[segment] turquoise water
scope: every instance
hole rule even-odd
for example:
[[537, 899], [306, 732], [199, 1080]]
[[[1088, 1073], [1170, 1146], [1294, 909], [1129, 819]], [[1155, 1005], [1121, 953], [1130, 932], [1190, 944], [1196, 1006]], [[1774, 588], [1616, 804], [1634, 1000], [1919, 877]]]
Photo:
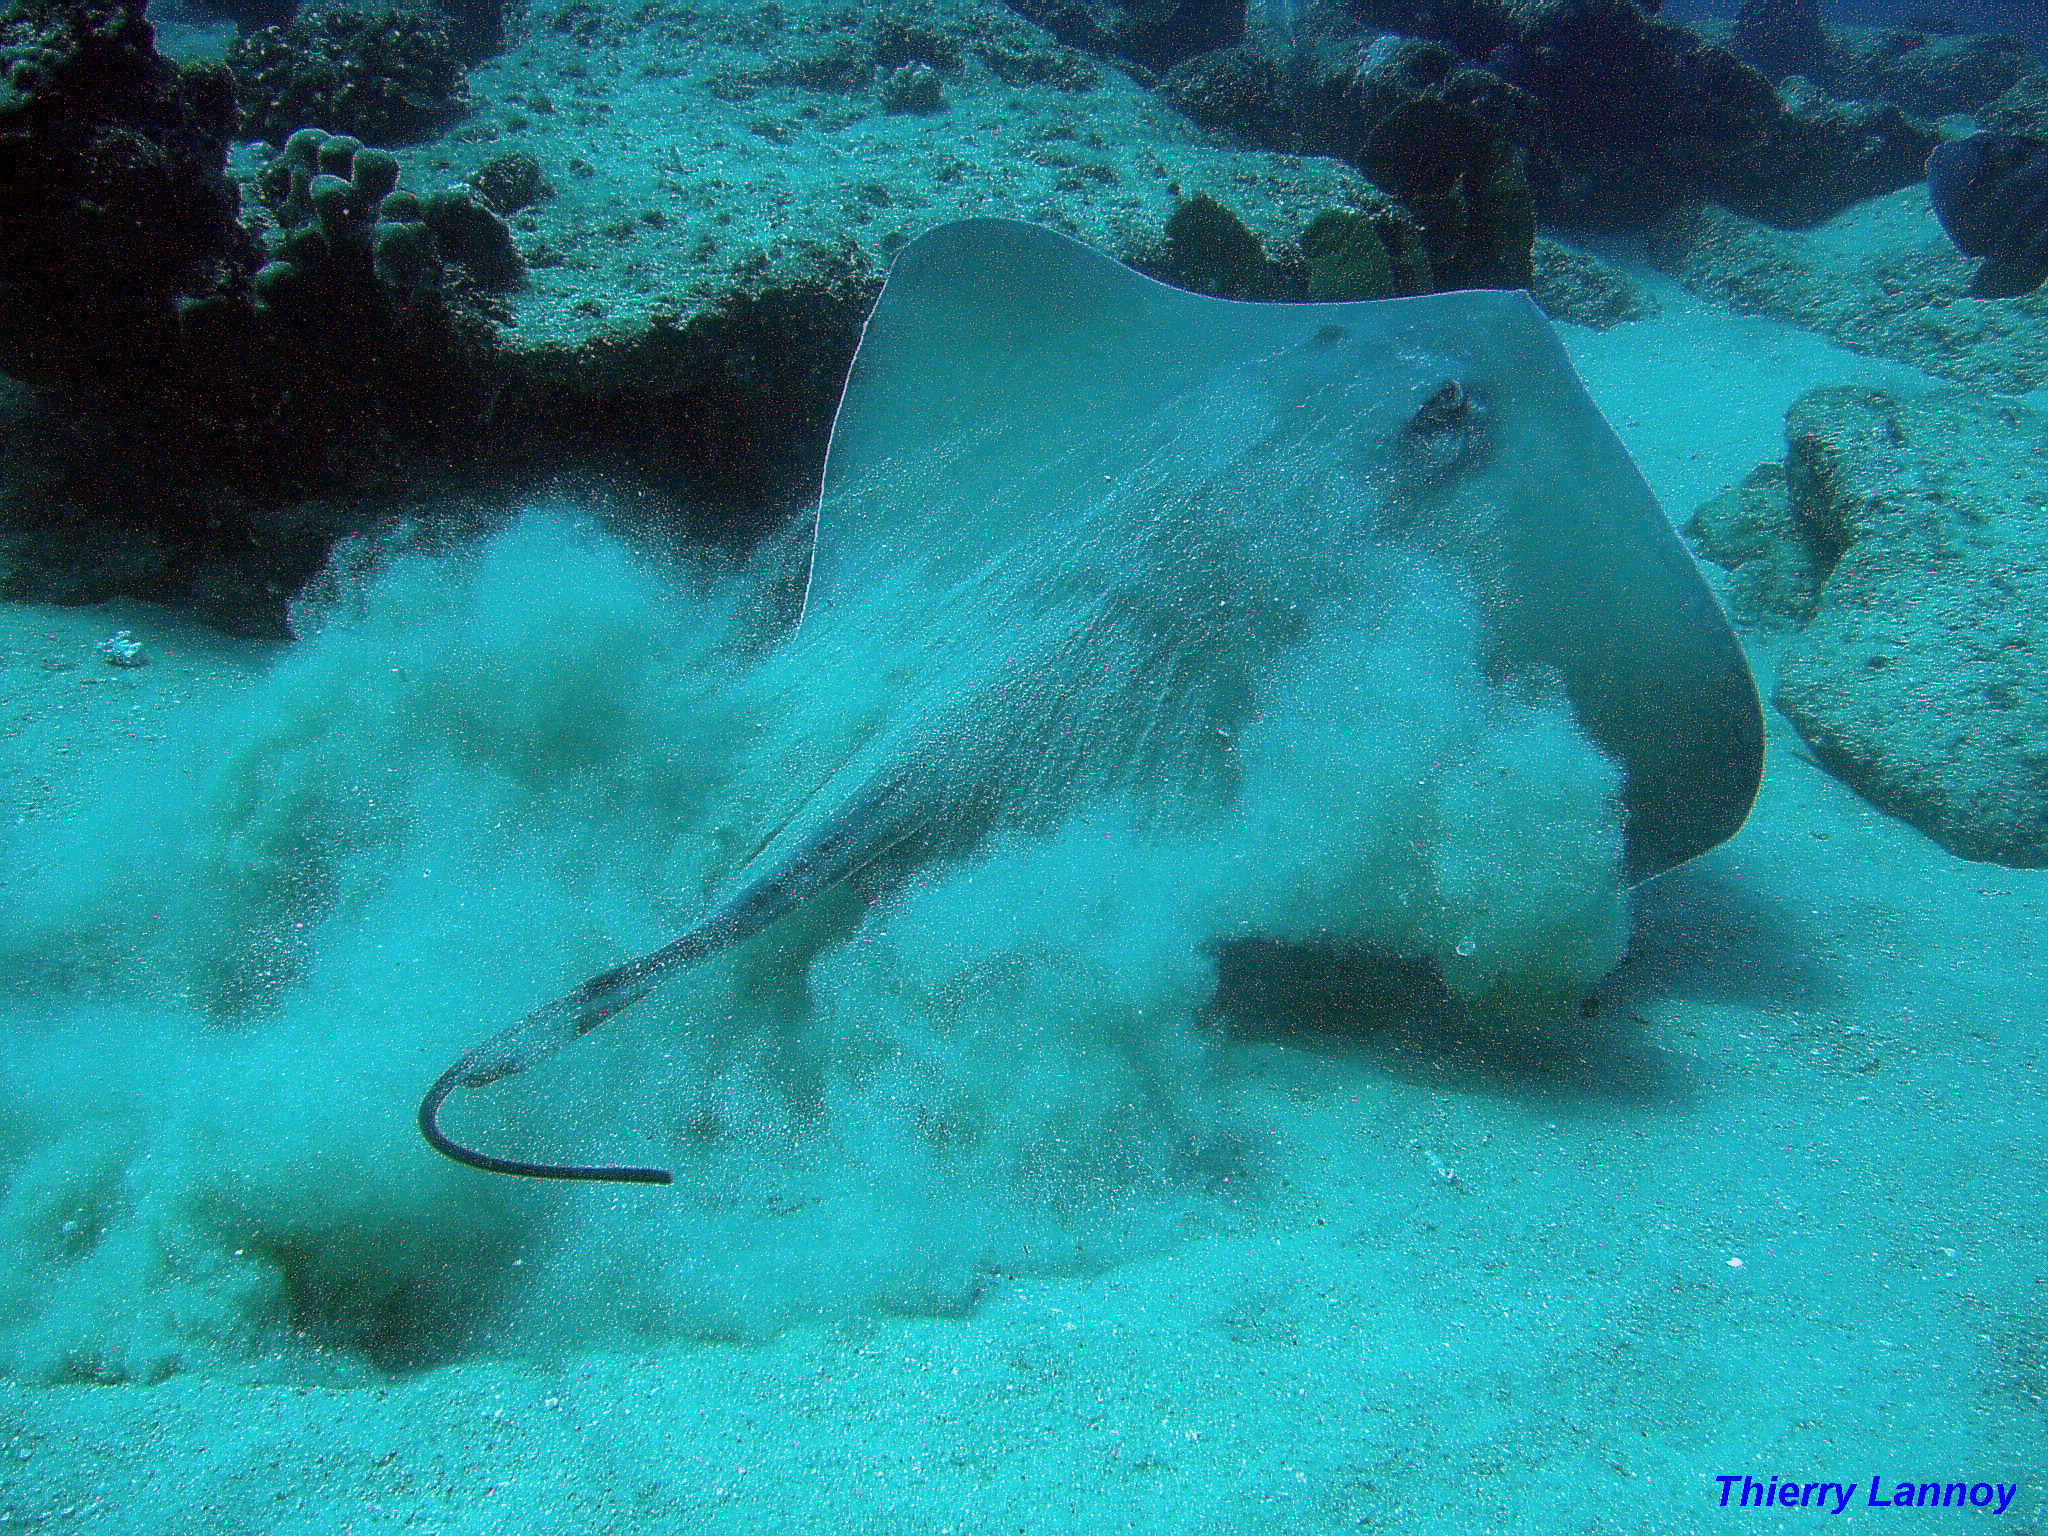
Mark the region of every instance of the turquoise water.
[[[301, 620], [310, 637], [271, 654], [225, 649], [169, 614], [121, 613], [157, 658], [133, 673], [88, 671], [106, 616], [49, 609], [9, 619], [15, 815], [8, 934], [6, 1406], [15, 1517], [216, 1528], [783, 1529], [1437, 1528], [1709, 1529], [1723, 1473], [1825, 1480], [1965, 1476], [2038, 1488], [2039, 875], [1958, 862], [1828, 778], [1776, 722], [1763, 802], [1736, 841], [1636, 894], [1629, 956], [1588, 1019], [1496, 1021], [1401, 1005], [1320, 969], [1285, 977], [1225, 1018], [1181, 896], [1113, 827], [1076, 825], [910, 889], [875, 916], [831, 903], [728, 964], [686, 977], [471, 1120], [501, 1146], [678, 1163], [676, 1190], [568, 1189], [495, 1180], [437, 1161], [416, 1141], [410, 1105], [450, 1052], [617, 955], [660, 942], [690, 913], [724, 741], [744, 739], [748, 572], [638, 554], [582, 511], [533, 509], [475, 550], [405, 554]], [[1701, 447], [1650, 435], [1637, 449], [1655, 477]], [[1863, 368], [1788, 338], [1787, 369]], [[1586, 355], [1598, 394], [1634, 387], [1618, 360]], [[1695, 321], [1694, 346], [1755, 344]]]
[[[1488, 676], [1473, 594], [1395, 564], [1353, 626], [1320, 635], [1231, 722], [1228, 787], [1195, 771], [1164, 810], [1156, 773], [820, 897], [760, 937], [683, 975], [546, 1067], [449, 1103], [464, 1140], [508, 1155], [669, 1166], [672, 1188], [497, 1179], [434, 1156], [412, 1119], [421, 1092], [463, 1050], [586, 977], [673, 939], [833, 768], [888, 731], [927, 637], [891, 602], [860, 622], [868, 691], [823, 686], [832, 658], [790, 639], [806, 531], [795, 521], [746, 555], [711, 550], [595, 491], [408, 506], [406, 522], [348, 542], [292, 604], [290, 640], [229, 640], [170, 606], [0, 607], [0, 1510], [5, 1529], [212, 1532], [1676, 1532], [1803, 1528], [2040, 1531], [2046, 1458], [2041, 1033], [2048, 992], [2048, 872], [1963, 861], [1842, 785], [1768, 706], [1765, 788], [1745, 828], [1706, 856], [1628, 891], [1615, 774], [1560, 699]], [[1817, 384], [1920, 390], [1938, 382], [1780, 322], [1736, 316], [1630, 265], [1659, 314], [1606, 332], [1560, 327], [1588, 388], [1674, 520], [1783, 450], [1784, 411]], [[1784, 636], [1745, 628], [1744, 649], [1768, 699]], [[149, 664], [109, 667], [100, 646], [122, 630]]]

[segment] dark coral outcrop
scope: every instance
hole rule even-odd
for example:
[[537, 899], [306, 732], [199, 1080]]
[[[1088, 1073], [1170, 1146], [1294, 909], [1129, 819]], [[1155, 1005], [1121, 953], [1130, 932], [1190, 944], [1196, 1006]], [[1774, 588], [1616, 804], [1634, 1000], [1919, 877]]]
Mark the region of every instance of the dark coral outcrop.
[[1195, 54], [1236, 44], [1243, 38], [1246, 6], [1239, 0], [1094, 0], [1008, 0], [1012, 10], [1043, 27], [1066, 46], [1108, 57], [1118, 58], [1161, 72]]
[[246, 132], [279, 143], [294, 130], [309, 125], [383, 147], [425, 141], [460, 120], [467, 110], [467, 86], [462, 65], [446, 29], [430, 17], [407, 11], [389, 11], [379, 16], [336, 5], [304, 13], [285, 26], [258, 30], [239, 39], [227, 55]]
[[1534, 203], [1520, 155], [1500, 130], [1476, 113], [1439, 98], [1424, 97], [1398, 107], [1377, 124], [1358, 155], [1361, 169], [1414, 213], [1426, 242], [1435, 285], [1441, 289], [1529, 288], [1533, 281], [1532, 253], [1536, 227]]
[[137, 0], [12, 0], [0, 9], [0, 337], [0, 368], [40, 382], [91, 382], [122, 394], [144, 388], [177, 349], [181, 304], [235, 290], [255, 265], [253, 244], [237, 222], [238, 194], [222, 171], [235, 113], [229, 80], [216, 66], [175, 66], [155, 53], [151, 29]]
[[1833, 84], [1837, 69], [1830, 41], [1822, 26], [1818, 0], [1742, 0], [1729, 43], [1735, 54], [1774, 82], [1796, 74], [1818, 84]]
[[1941, 35], [1895, 30], [1860, 32], [1845, 29], [1833, 35], [1844, 56], [1844, 91], [1850, 95], [1890, 102], [1907, 112], [1929, 119], [1954, 113], [1976, 113], [2039, 68], [2025, 43], [1994, 35]]
[[16, 6], [5, 14], [15, 89], [0, 114], [0, 365], [66, 397], [81, 425], [62, 495], [42, 494], [9, 512], [13, 559], [12, 595], [60, 599], [77, 586], [68, 571], [112, 545], [151, 551], [147, 568], [123, 576], [125, 591], [190, 600], [226, 628], [276, 629], [286, 594], [320, 562], [338, 525], [326, 493], [374, 485], [425, 458], [459, 462], [504, 381], [494, 296], [522, 282], [525, 269], [502, 221], [465, 185], [418, 197], [398, 191], [399, 165], [390, 153], [313, 131], [298, 136], [264, 181], [274, 198], [238, 222], [238, 195], [223, 173], [230, 105], [221, 73], [180, 71], [158, 57], [136, 6]]
[[1806, 229], [1819, 225], [1856, 202], [1906, 187], [1922, 179], [1928, 154], [1941, 140], [1935, 128], [1911, 118], [1890, 102], [1837, 100], [1796, 79], [1788, 82], [1782, 97], [1783, 111], [1766, 123], [1757, 135], [1737, 145], [1714, 166], [1708, 195], [1723, 206], [1782, 229]]
[[[1582, 225], [1641, 222], [1702, 198], [1790, 226], [1815, 224], [1854, 202], [1910, 184], [1938, 136], [1888, 103], [1832, 100], [1804, 83], [1781, 95], [1761, 72], [1683, 27], [1660, 22], [1636, 0], [1354, 0], [1347, 12], [1326, 8], [1309, 14], [1285, 57], [1247, 43], [1184, 60], [1160, 84], [1164, 97], [1201, 125], [1268, 149], [1339, 156], [1357, 164], [1381, 123], [1420, 100], [1449, 104], [1484, 119], [1520, 151], [1539, 214], [1554, 223]], [[1999, 78], [1994, 59], [1973, 54], [1986, 81]]]

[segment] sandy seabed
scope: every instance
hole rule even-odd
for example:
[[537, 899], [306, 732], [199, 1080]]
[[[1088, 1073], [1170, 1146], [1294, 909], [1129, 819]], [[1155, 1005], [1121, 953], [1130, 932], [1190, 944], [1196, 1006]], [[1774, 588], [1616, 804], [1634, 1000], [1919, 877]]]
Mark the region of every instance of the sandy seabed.
[[[1262, 1179], [1167, 1230], [1075, 1262], [1026, 1253], [959, 1309], [839, 1305], [733, 1342], [643, 1323], [526, 1348], [517, 1327], [439, 1358], [346, 1369], [183, 1368], [155, 1381], [0, 1386], [0, 1530], [234, 1533], [890, 1532], [1680, 1532], [1806, 1528], [2048, 1530], [2048, 1253], [2044, 1253], [2042, 1035], [2048, 1012], [2048, 873], [1960, 862], [1830, 778], [1774, 712], [1764, 795], [1739, 838], [1637, 893], [1632, 952], [1579, 1032], [1525, 1048], [1407, 1028], [1242, 1032], [1217, 1058], [1237, 1114], [1274, 1132]], [[95, 770], [175, 733], [183, 709], [246, 691], [270, 658], [143, 608], [0, 611], [0, 764], [9, 816], [59, 821], [120, 786]], [[1675, 517], [1782, 450], [1783, 409], [1816, 383], [1933, 383], [1660, 287], [1660, 318], [1568, 340], [1595, 396]], [[427, 1184], [460, 1230], [462, 1180], [409, 1138], [410, 1095], [433, 1071], [427, 1053], [374, 1080], [398, 1129], [324, 1170], [331, 1180]], [[608, 1251], [599, 1309], [674, 1275], [634, 1242], [671, 1243], [674, 1219], [639, 1215], [664, 1194], [610, 1189], [544, 1195], [584, 1202]], [[2007, 1512], [1870, 1508], [1871, 1481], [2018, 1485]], [[1723, 1477], [1854, 1486], [1847, 1510], [1722, 1508]], [[527, 1255], [484, 1223], [419, 1262], [500, 1268], [493, 1295], [517, 1294]], [[142, 637], [152, 665], [115, 672], [94, 649], [116, 627]], [[10, 1021], [11, 1093], [34, 1083], [34, 1018]], [[48, 1082], [51, 1103], [92, 1103], [76, 1082]], [[262, 1081], [223, 1077], [260, 1113]], [[1770, 646], [1747, 637], [1767, 697]], [[375, 1024], [334, 1052], [373, 1048]], [[442, 1276], [437, 1306], [464, 1304]]]

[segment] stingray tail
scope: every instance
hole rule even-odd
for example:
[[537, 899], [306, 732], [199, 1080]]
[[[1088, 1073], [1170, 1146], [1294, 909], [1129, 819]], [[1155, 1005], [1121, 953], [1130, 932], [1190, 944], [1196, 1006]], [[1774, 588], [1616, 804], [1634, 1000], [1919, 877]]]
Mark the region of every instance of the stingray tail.
[[921, 804], [913, 790], [923, 782], [910, 764], [890, 762], [878, 773], [868, 770], [857, 794], [835, 800], [839, 809], [794, 833], [785, 828], [748, 864], [748, 870], [767, 868], [710, 918], [662, 948], [592, 978], [466, 1054], [439, 1077], [419, 1105], [418, 1125], [428, 1145], [451, 1159], [482, 1171], [545, 1179], [670, 1184], [673, 1176], [663, 1169], [544, 1164], [497, 1157], [458, 1144], [439, 1128], [441, 1107], [457, 1087], [477, 1088], [533, 1068], [645, 996], [662, 978], [755, 935], [821, 892], [863, 871], [910, 839], [905, 804]]
[[439, 1108], [455, 1087], [463, 1085], [463, 1067], [459, 1062], [438, 1079], [419, 1106], [418, 1121], [421, 1133], [430, 1146], [447, 1157], [481, 1171], [543, 1179], [654, 1184], [665, 1185], [672, 1183], [672, 1175], [668, 1170], [650, 1167], [543, 1164], [499, 1157], [457, 1144], [438, 1128]]
[[665, 974], [692, 964], [754, 932], [777, 915], [742, 902], [662, 948], [596, 976], [467, 1053], [438, 1077], [419, 1105], [418, 1122], [423, 1137], [436, 1152], [481, 1171], [544, 1179], [632, 1183], [670, 1184], [673, 1176], [664, 1169], [536, 1163], [494, 1156], [456, 1143], [439, 1128], [440, 1108], [457, 1087], [477, 1088], [535, 1067], [643, 997]]

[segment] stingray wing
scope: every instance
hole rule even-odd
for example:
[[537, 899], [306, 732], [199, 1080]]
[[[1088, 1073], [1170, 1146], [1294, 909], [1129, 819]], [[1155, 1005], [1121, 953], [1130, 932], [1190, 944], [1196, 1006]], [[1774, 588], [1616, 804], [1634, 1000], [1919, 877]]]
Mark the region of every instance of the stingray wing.
[[1697, 569], [1621, 444], [1587, 395], [1556, 335], [1527, 294], [1478, 291], [1349, 304], [1257, 304], [1214, 299], [1162, 285], [1055, 232], [1019, 222], [969, 219], [930, 232], [902, 251], [867, 325], [832, 434], [806, 608], [807, 618], [914, 564], [920, 580], [941, 584], [1062, 531], [1100, 486], [1117, 482], [1161, 416], [1220, 376], [1296, 356], [1333, 326], [1359, 337], [1357, 370], [1386, 369], [1389, 394], [1413, 387], [1403, 370], [1414, 356], [1444, 359], [1487, 400], [1491, 450], [1471, 476], [1500, 511], [1488, 538], [1470, 551], [1499, 667], [1547, 666], [1559, 674], [1583, 725], [1625, 768], [1631, 877], [1642, 880], [1713, 847], [1741, 826], [1760, 783], [1763, 732], [1757, 691], [1739, 645]]

